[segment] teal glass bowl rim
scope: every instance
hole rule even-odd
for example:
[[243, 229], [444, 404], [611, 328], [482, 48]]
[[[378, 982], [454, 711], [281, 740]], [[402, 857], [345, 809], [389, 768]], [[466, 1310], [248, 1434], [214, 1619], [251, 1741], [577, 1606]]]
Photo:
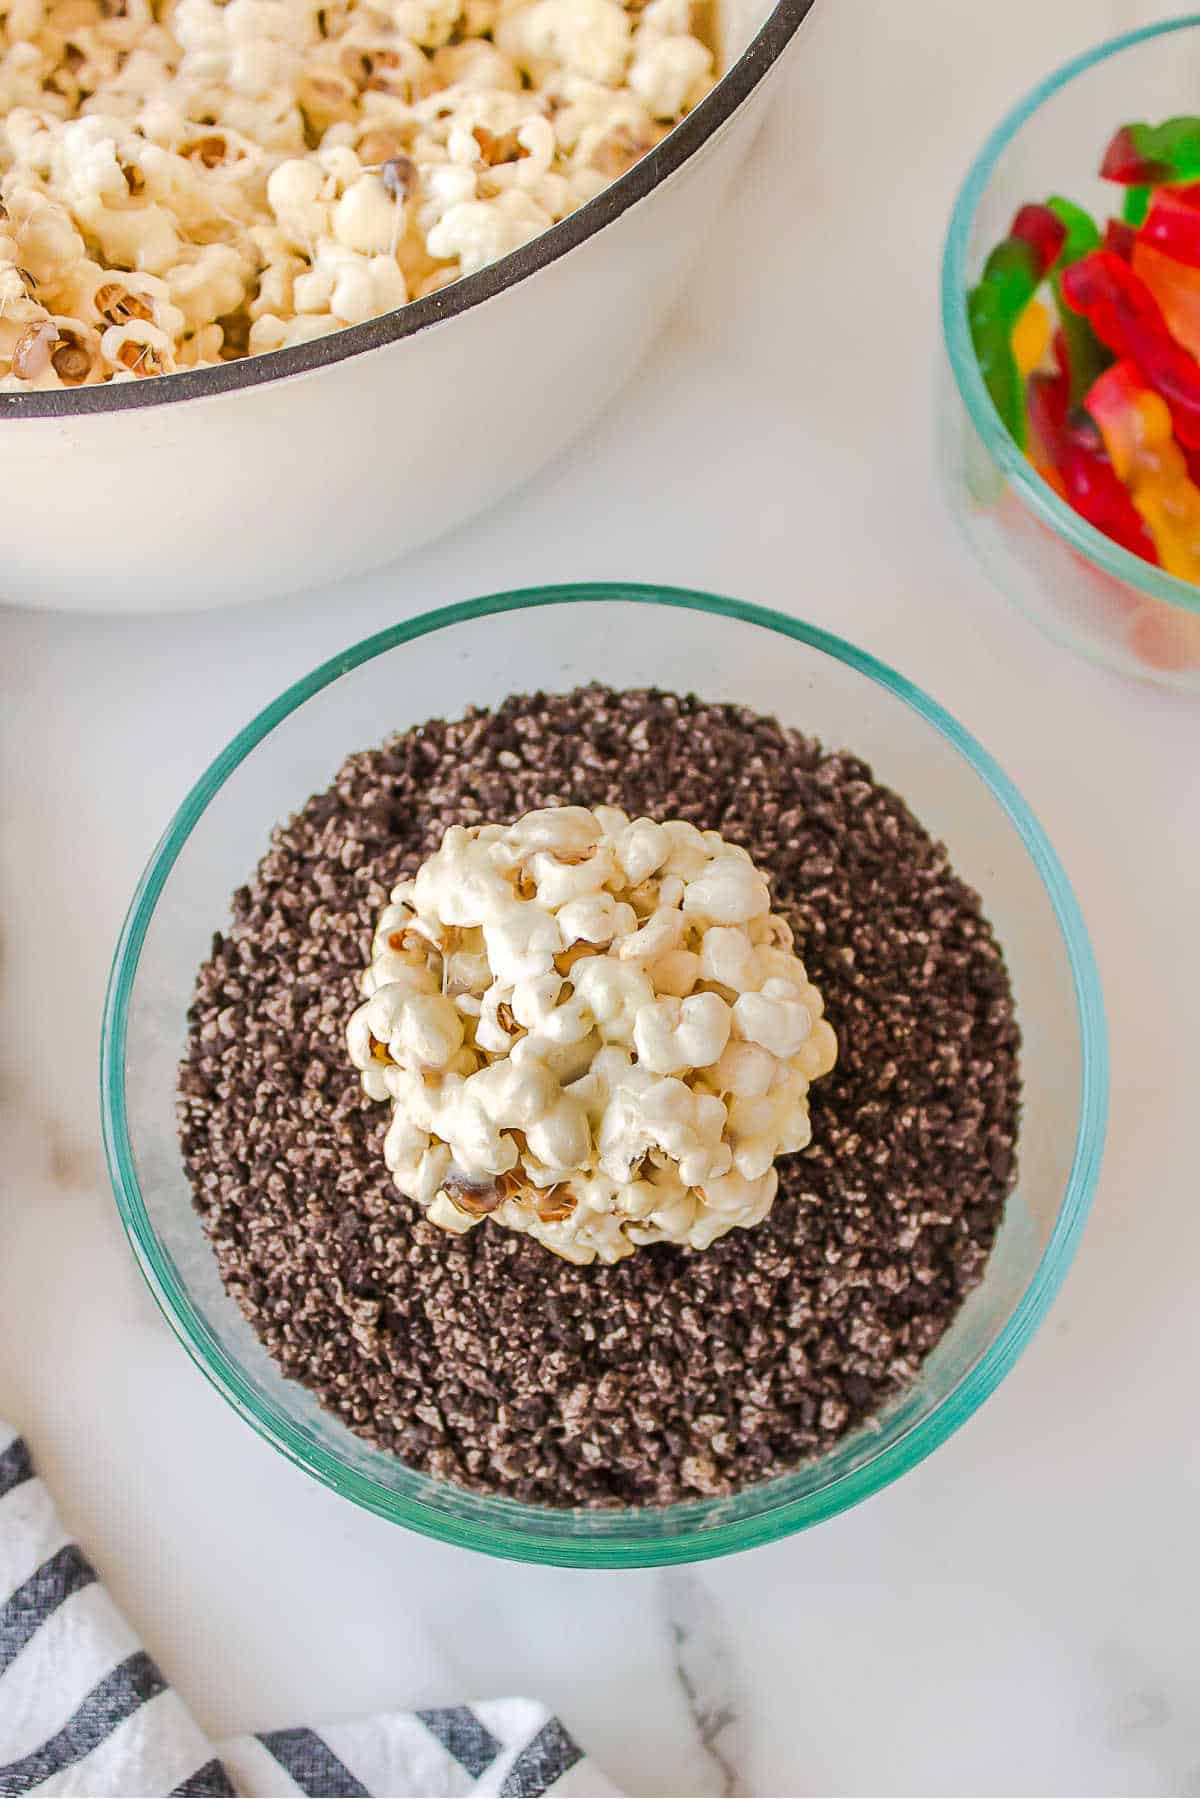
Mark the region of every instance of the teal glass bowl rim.
[[[496, 594], [431, 611], [381, 631], [315, 668], [259, 713], [214, 760], [183, 801], [146, 866], [121, 930], [111, 969], [103, 1018], [100, 1069], [102, 1127], [109, 1171], [124, 1228], [147, 1283], [168, 1322], [200, 1370], [257, 1433], [323, 1484], [376, 1514], [436, 1539], [510, 1559], [574, 1567], [629, 1568], [702, 1560], [770, 1542], [838, 1514], [915, 1467], [972, 1415], [1008, 1372], [1040, 1323], [1066, 1274], [1089, 1210], [1101, 1162], [1108, 1111], [1109, 1063], [1102, 990], [1083, 916], [1063, 868], [1033, 812], [991, 755], [931, 697], [872, 656], [822, 629], [763, 607], [701, 591], [645, 584], [595, 583], [541, 587]], [[329, 1454], [256, 1393], [197, 1312], [153, 1230], [140, 1189], [125, 1110], [124, 1075], [129, 1003], [142, 947], [153, 913], [181, 849], [208, 804], [241, 763], [274, 728], [331, 683], [375, 658], [437, 631], [504, 613], [601, 602], [664, 606], [721, 616], [794, 640], [850, 668], [900, 699], [964, 758], [1010, 819], [1045, 886], [1063, 938], [1074, 990], [1081, 1044], [1080, 1108], [1070, 1174], [1052, 1234], [1018, 1305], [993, 1343], [936, 1408], [873, 1459], [812, 1493], [772, 1504], [768, 1499], [754, 1514], [700, 1528], [714, 1501], [699, 1501], [660, 1510], [566, 1513], [495, 1500], [488, 1509], [511, 1523], [454, 1516], [391, 1490]], [[631, 1535], [631, 1525], [645, 1518], [646, 1535]]]
[[[1002, 155], [1030, 118], [1063, 87], [1098, 64], [1144, 43], [1200, 26], [1200, 13], [1195, 12], [1134, 29], [1103, 41], [1053, 70], [1005, 115], [979, 151], [956, 198], [945, 241], [941, 274], [941, 317], [944, 342], [956, 386], [970, 418], [985, 447], [1019, 497], [1058, 537], [1095, 566], [1145, 595], [1200, 616], [1200, 588], [1149, 564], [1109, 539], [1068, 506], [1032, 467], [1005, 427], [980, 374], [967, 323], [968, 261], [972, 226], [979, 202]], [[1046, 192], [1055, 191], [1051, 170]]]

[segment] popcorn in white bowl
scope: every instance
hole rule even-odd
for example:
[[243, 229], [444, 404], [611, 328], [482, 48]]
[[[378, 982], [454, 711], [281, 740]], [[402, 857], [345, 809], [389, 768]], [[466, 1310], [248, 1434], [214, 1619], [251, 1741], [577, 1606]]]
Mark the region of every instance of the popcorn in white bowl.
[[783, 920], [771, 912], [768, 881], [742, 848], [679, 819], [661, 823], [603, 807], [550, 807], [505, 826], [452, 827], [413, 879], [398, 885], [378, 923], [360, 1005], [348, 1024], [348, 1048], [368, 1096], [393, 1108], [384, 1154], [397, 1186], [443, 1228], [463, 1233], [485, 1220], [529, 1235], [575, 1263], [618, 1260], [639, 1246], [666, 1241], [703, 1249], [728, 1230], [761, 1222], [777, 1194], [776, 1158], [810, 1142], [809, 1085], [835, 1065], [836, 1039]]
[[[711, 85], [713, 54], [692, 32], [692, 0], [587, 0], [153, 0], [0, 0], [0, 392], [70, 387], [171, 372], [298, 343], [399, 307], [518, 248], [589, 199], [658, 142]], [[102, 303], [115, 289], [129, 312]]]

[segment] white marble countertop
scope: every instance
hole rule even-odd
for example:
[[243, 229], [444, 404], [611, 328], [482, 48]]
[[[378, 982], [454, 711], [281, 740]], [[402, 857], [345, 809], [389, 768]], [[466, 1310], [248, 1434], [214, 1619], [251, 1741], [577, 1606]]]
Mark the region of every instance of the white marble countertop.
[[[521, 1689], [548, 1700], [618, 1784], [637, 1793], [1194, 1793], [1200, 1780], [1196, 1396], [1200, 1183], [1186, 1118], [1194, 1117], [1200, 956], [1199, 714], [1193, 705], [1108, 677], [1049, 645], [995, 594], [956, 535], [931, 475], [931, 397], [938, 248], [955, 183], [986, 126], [1050, 64], [1096, 36], [1159, 11], [1127, 1], [819, 0], [735, 208], [714, 226], [711, 258], [642, 375], [593, 433], [530, 490], [395, 571], [274, 608], [153, 620], [0, 614], [3, 932], [0, 1184], [0, 1412], [25, 1432], [76, 1533], [163, 1668], [212, 1734]], [[326, 1493], [258, 1440], [205, 1384], [163, 1325], [126, 1249], [102, 1167], [95, 1096], [98, 1024], [111, 947], [139, 871], [176, 802], [213, 754], [255, 710], [318, 660], [407, 611], [538, 580], [606, 577], [694, 583], [797, 611], [864, 644], [933, 692], [996, 753], [1045, 824], [1083, 901], [1106, 984], [1113, 1040], [1114, 1104], [1108, 1161], [1077, 1263], [1046, 1325], [1005, 1385], [943, 1450], [874, 1501], [802, 1537], [691, 1572], [589, 1575], [505, 1565], [413, 1538]]]

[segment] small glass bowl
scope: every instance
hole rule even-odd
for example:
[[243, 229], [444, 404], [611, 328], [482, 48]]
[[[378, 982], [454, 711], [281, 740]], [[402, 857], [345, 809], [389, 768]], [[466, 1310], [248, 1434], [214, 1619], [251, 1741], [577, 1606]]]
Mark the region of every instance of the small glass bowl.
[[[1107, 1102], [1107, 1053], [1099, 982], [1083, 921], [1059, 862], [1027, 806], [987, 753], [935, 703], [889, 669], [841, 640], [788, 617], [711, 595], [667, 588], [599, 585], [528, 590], [447, 608], [390, 628], [323, 665], [272, 703], [230, 744], [186, 798], [149, 864], [124, 925], [110, 980], [102, 1043], [101, 1096], [107, 1155], [118, 1204], [135, 1254], [166, 1317], [199, 1367], [257, 1432], [318, 1479], [367, 1508], [433, 1537], [512, 1558], [580, 1566], [626, 1567], [701, 1559], [775, 1539], [842, 1511], [914, 1466], [949, 1436], [995, 1387], [1031, 1336], [1064, 1276], [1087, 1212], [1102, 1152]], [[1007, 953], [1024, 1037], [1020, 1179], [982, 1283], [901, 1399], [820, 1459], [728, 1498], [613, 1512], [559, 1511], [479, 1496], [414, 1471], [355, 1437], [277, 1369], [224, 1289], [191, 1202], [175, 1132], [175, 1083], [196, 971], [276, 823], [328, 783], [346, 754], [427, 719], [537, 688], [561, 692], [595, 679], [619, 688], [649, 685], [747, 705], [864, 756], [948, 847], [960, 873], [980, 891]]]
[[1100, 222], [1120, 209], [1122, 190], [1096, 174], [1108, 137], [1124, 122], [1194, 111], [1200, 68], [1200, 15], [1193, 14], [1114, 37], [1054, 71], [1001, 121], [981, 149], [956, 200], [945, 245], [940, 292], [947, 359], [940, 364], [938, 395], [939, 456], [952, 505], [981, 561], [1006, 595], [1051, 635], [1093, 659], [1131, 675], [1200, 694], [1200, 588], [1155, 568], [1109, 540], [1071, 509], [1035, 471], [1004, 427], [981, 377], [967, 325], [966, 298], [991, 248], [1006, 235], [1018, 206], [1059, 192], [1086, 207]]

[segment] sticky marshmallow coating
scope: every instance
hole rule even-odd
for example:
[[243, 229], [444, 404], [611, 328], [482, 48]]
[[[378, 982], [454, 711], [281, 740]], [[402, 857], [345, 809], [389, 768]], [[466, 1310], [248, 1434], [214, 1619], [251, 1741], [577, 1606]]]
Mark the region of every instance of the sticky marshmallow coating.
[[55, 389], [164, 374], [301, 343], [395, 309], [515, 250], [584, 203], [654, 146], [712, 85], [713, 55], [692, 32], [692, 0], [494, 0], [0, 0], [0, 393]]
[[528, 1234], [571, 1262], [615, 1261], [643, 1245], [666, 1241], [702, 1250], [727, 1231], [760, 1223], [777, 1195], [776, 1158], [810, 1142], [809, 1085], [835, 1065], [837, 1042], [783, 920], [771, 912], [768, 882], [743, 848], [683, 821], [632, 820], [618, 808], [556, 807], [530, 813], [510, 826], [452, 827], [413, 878], [398, 885], [381, 917], [346, 1039], [367, 1095], [392, 1107], [384, 1154], [396, 1185], [444, 1229], [464, 1233], [485, 1220]]

